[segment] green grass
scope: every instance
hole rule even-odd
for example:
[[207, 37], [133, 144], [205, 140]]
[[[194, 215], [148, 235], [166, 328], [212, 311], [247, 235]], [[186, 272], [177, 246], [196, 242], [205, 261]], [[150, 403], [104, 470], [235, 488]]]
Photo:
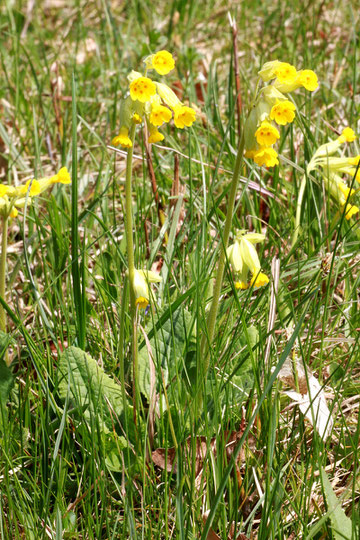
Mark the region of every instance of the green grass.
[[[320, 2], [207, 2], [126, 2], [43, 2], [27, 14], [27, 2], [5, 0], [0, 9], [0, 54], [2, 75], [0, 86], [0, 182], [11, 184], [54, 173], [65, 164], [72, 173], [72, 186], [55, 186], [10, 224], [6, 298], [13, 386], [0, 412], [0, 539], [83, 538], [205, 539], [210, 525], [220, 538], [228, 538], [232, 525], [249, 539], [338, 538], [331, 517], [321, 520], [329, 505], [320, 470], [323, 466], [346, 515], [359, 525], [360, 358], [359, 335], [359, 216], [349, 221], [336, 217], [337, 207], [324, 191], [318, 176], [306, 186], [298, 245], [290, 250], [302, 172], [316, 149], [348, 124], [359, 134], [358, 16], [355, 4]], [[243, 170], [244, 179], [260, 184], [275, 196], [267, 197], [241, 182], [232, 229], [244, 228], [268, 234], [258, 250], [264, 271], [270, 276], [273, 257], [281, 261], [274, 323], [268, 335], [271, 287], [237, 292], [227, 268], [205, 390], [204, 411], [199, 415], [194, 405], [201, 340], [204, 336], [237, 142], [237, 120], [228, 9], [237, 20], [242, 99], [246, 113], [261, 64], [275, 58], [317, 71], [321, 85], [315, 94], [300, 90], [293, 95], [301, 115], [297, 123], [282, 129], [280, 151], [283, 157], [277, 169], [261, 169], [249, 162]], [[153, 435], [149, 423], [148, 351], [139, 331], [141, 403], [139, 407], [137, 440], [133, 424], [130, 344], [131, 330], [126, 288], [127, 257], [124, 224], [125, 157], [106, 147], [117, 132], [120, 97], [127, 87], [126, 75], [148, 54], [165, 47], [177, 57], [177, 71], [169, 80], [180, 80], [185, 99], [199, 109], [199, 119], [190, 130], [166, 129], [165, 149], [153, 146], [153, 162], [160, 197], [167, 215], [162, 227], [150, 183], [141, 135], [135, 147], [133, 200], [136, 268], [162, 267], [163, 281], [157, 290], [152, 312], [140, 314], [140, 323], [150, 340], [154, 361], [157, 398]], [[118, 418], [103, 405], [95, 394], [86, 407], [75, 391], [63, 400], [59, 365], [62, 352], [72, 345], [83, 348], [119, 386], [124, 377], [126, 405]], [[335, 426], [325, 443], [284, 392], [290, 388], [276, 376], [284, 360], [300, 357], [324, 388]], [[145, 458], [156, 449], [176, 446], [177, 466], [169, 473]], [[184, 191], [183, 205], [169, 209], [176, 151], [179, 155], [179, 178]], [[239, 468], [225, 456], [229, 433], [239, 431]], [[207, 442], [200, 478], [195, 444], [199, 436]], [[11, 377], [0, 363], [0, 393]], [[349, 145], [349, 156], [359, 153], [358, 141]], [[104, 419], [112, 418], [109, 433], [104, 433]], [[85, 40], [92, 39], [93, 51], [85, 52]], [[204, 74], [207, 84], [199, 83], [199, 72]], [[211, 516], [205, 529], [204, 514]]]

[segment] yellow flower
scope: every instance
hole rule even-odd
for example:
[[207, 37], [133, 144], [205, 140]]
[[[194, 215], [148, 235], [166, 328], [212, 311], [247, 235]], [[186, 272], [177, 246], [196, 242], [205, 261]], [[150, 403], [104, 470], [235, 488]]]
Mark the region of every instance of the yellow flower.
[[341, 135], [336, 140], [340, 143], [348, 142], [352, 142], [357, 138], [355, 133], [351, 128], [347, 127], [342, 131]]
[[152, 66], [160, 75], [164, 75], [168, 74], [172, 70], [173, 70], [175, 66], [175, 62], [172, 56], [169, 52], [165, 50], [161, 50], [152, 56]]
[[133, 101], [139, 100], [142, 104], [150, 100], [151, 96], [155, 95], [156, 91], [156, 86], [154, 82], [149, 78], [141, 76], [133, 80], [130, 84], [130, 96]]
[[142, 309], [146, 308], [149, 302], [150, 294], [148, 283], [156, 283], [160, 282], [162, 278], [157, 274], [151, 271], [136, 270], [135, 268], [135, 272], [133, 284], [133, 288], [135, 296], [135, 302], [137, 306]]
[[259, 149], [254, 151], [253, 160], [260, 166], [272, 167], [279, 164], [277, 152], [273, 148], [269, 147], [262, 147]]
[[261, 272], [257, 273], [259, 274], [254, 274], [251, 280], [250, 285], [255, 287], [253, 288], [256, 288], [261, 287], [266, 285], [269, 283], [269, 279], [267, 275]]
[[9, 186], [8, 185], [0, 184], [0, 196], [1, 198], [8, 193], [9, 189]]
[[234, 282], [234, 284], [236, 289], [246, 290], [248, 287], [248, 286], [245, 282], [241, 281], [238, 281]]
[[70, 184], [71, 182], [70, 174], [69, 173], [66, 167], [62, 167], [57, 174], [53, 177], [52, 178], [52, 183]]
[[347, 204], [345, 210], [345, 216], [346, 220], [350, 220], [352, 216], [356, 214], [359, 212], [359, 208], [357, 206], [349, 204]]
[[151, 110], [150, 117], [150, 121], [153, 125], [157, 126], [161, 126], [165, 121], [166, 123], [170, 121], [172, 116], [172, 112], [167, 108], [162, 105], [153, 104]]
[[134, 113], [132, 117], [133, 122], [136, 124], [140, 124], [142, 123], [142, 119], [141, 117], [138, 113]]
[[163, 139], [164, 141], [164, 135], [160, 133], [156, 127], [152, 125], [150, 125], [150, 127], [149, 132], [150, 130], [148, 141], [150, 143], [154, 143], [161, 142]]
[[295, 117], [295, 112], [296, 108], [294, 104], [288, 100], [285, 100], [274, 105], [271, 110], [270, 115], [270, 119], [274, 120], [278, 125], [285, 125], [293, 121]]
[[127, 127], [124, 126], [120, 128], [120, 130], [119, 135], [113, 138], [112, 143], [112, 145], [116, 146], [120, 145], [124, 147], [128, 148], [132, 147], [132, 142], [128, 135], [129, 131]]
[[227, 248], [226, 253], [232, 268], [237, 275], [238, 279], [234, 282], [236, 289], [248, 289], [247, 278], [249, 271], [254, 275], [253, 279], [250, 284], [253, 284], [256, 277], [258, 277], [255, 284], [256, 287], [268, 284], [269, 279], [265, 275], [260, 272], [261, 267], [258, 255], [254, 245], [265, 240], [265, 235], [257, 233], [246, 233], [242, 230], [237, 233], [235, 242]]
[[275, 74], [278, 82], [282, 84], [290, 84], [294, 82], [297, 76], [297, 72], [296, 68], [288, 63], [284, 62], [280, 62], [276, 67], [274, 71]]
[[317, 76], [314, 71], [310, 70], [302, 70], [298, 73], [298, 77], [297, 80], [300, 84], [302, 86], [307, 90], [309, 91], [313, 91], [317, 89], [318, 87], [318, 80]]
[[18, 193], [23, 195], [27, 194], [30, 185], [31, 183], [31, 187], [29, 192], [29, 196], [35, 196], [40, 194], [41, 192], [41, 186], [38, 180], [34, 179], [34, 180], [30, 181], [32, 180], [27, 181], [25, 185], [19, 187], [18, 189]]
[[257, 141], [260, 146], [270, 146], [276, 143], [276, 142], [280, 137], [279, 130], [267, 121], [263, 121], [258, 129], [256, 130], [255, 135]]
[[14, 206], [10, 212], [9, 217], [12, 218], [16, 218], [18, 214], [18, 211]]
[[356, 156], [352, 158], [349, 158], [348, 160], [349, 164], [355, 166], [356, 168], [360, 161], [360, 155]]
[[186, 126], [186, 127], [190, 127], [195, 120], [196, 116], [195, 110], [190, 107], [186, 106], [178, 106], [174, 108], [174, 123], [176, 127], [182, 129]]

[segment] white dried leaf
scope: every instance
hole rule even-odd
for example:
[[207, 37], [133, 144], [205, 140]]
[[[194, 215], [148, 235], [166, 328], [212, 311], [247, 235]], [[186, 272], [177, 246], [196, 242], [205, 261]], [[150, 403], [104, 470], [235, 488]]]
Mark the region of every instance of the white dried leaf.
[[326, 402], [323, 390], [318, 380], [313, 375], [309, 375], [307, 383], [308, 392], [304, 394], [299, 393], [295, 391], [286, 391], [285, 394], [293, 400], [298, 403], [300, 410], [310, 422], [317, 430], [324, 441], [330, 434], [333, 427], [333, 420]]

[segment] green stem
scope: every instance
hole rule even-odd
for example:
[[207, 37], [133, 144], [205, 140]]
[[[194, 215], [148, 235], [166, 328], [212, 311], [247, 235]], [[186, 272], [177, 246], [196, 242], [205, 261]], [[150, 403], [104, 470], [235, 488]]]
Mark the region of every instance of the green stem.
[[302, 178], [300, 186], [298, 198], [297, 203], [296, 214], [295, 225], [295, 229], [293, 234], [291, 247], [292, 249], [295, 245], [297, 241], [300, 227], [300, 221], [302, 204], [306, 185], [306, 176], [305, 174]]
[[[0, 267], [0, 297], [5, 301], [6, 272], [7, 245], [8, 227], [8, 216], [2, 216], [2, 239], [1, 244]], [[6, 313], [2, 305], [0, 305], [0, 329], [6, 334]], [[9, 364], [8, 353], [6, 350], [5, 355], [5, 361], [8, 366]]]
[[210, 348], [213, 341], [219, 302], [222, 286], [226, 257], [226, 251], [230, 234], [237, 191], [238, 189], [240, 174], [243, 162], [243, 157], [245, 142], [243, 132], [239, 142], [235, 165], [231, 184], [227, 211], [222, 239], [221, 249], [213, 293], [213, 298], [207, 320], [207, 334], [204, 334], [201, 344], [201, 356], [203, 359], [203, 363], [201, 376], [205, 382], [210, 360]]
[[137, 383], [138, 365], [137, 323], [136, 320], [136, 314], [135, 295], [133, 286], [134, 282], [135, 274], [134, 247], [133, 234], [132, 199], [132, 169], [133, 147], [135, 136], [135, 131], [136, 125], [133, 124], [129, 133], [129, 137], [132, 142], [132, 146], [127, 150], [126, 171], [125, 194], [125, 229], [127, 246], [128, 262], [128, 268], [130, 296], [130, 304], [131, 324], [132, 338], [131, 347], [133, 366], [133, 389], [134, 421], [136, 425], [136, 415], [138, 399], [138, 387]]

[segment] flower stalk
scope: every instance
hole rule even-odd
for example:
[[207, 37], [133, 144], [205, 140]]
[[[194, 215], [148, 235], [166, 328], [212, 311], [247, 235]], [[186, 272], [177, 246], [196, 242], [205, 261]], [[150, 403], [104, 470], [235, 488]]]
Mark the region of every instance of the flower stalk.
[[127, 149], [126, 169], [125, 188], [125, 230], [127, 246], [128, 260], [128, 269], [130, 296], [130, 311], [132, 335], [131, 336], [131, 353], [133, 364], [133, 406], [134, 422], [136, 425], [136, 415], [138, 399], [138, 387], [137, 383], [138, 365], [137, 323], [136, 320], [136, 299], [134, 287], [135, 279], [135, 268], [134, 251], [133, 228], [132, 203], [132, 168], [133, 148], [135, 136], [136, 124], [133, 123], [129, 131], [129, 137], [131, 144]]
[[[6, 266], [7, 246], [8, 224], [8, 217], [4, 215], [1, 219], [2, 225], [1, 255], [0, 256], [0, 297], [5, 301], [6, 272]], [[1, 303], [0, 308], [0, 328], [2, 332], [6, 333], [6, 313]], [[8, 352], [6, 350], [5, 355], [5, 363], [9, 366]]]

